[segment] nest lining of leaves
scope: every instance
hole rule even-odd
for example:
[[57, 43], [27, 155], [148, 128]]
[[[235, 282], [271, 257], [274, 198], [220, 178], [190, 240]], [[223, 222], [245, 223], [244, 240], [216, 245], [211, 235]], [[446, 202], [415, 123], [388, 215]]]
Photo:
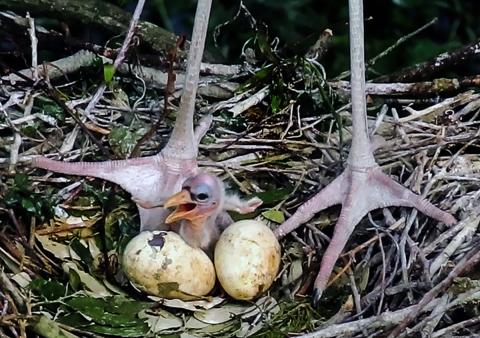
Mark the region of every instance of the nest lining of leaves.
[[[2, 185], [0, 207], [1, 298], [12, 306], [2, 320], [1, 327], [19, 327], [23, 320], [38, 333], [53, 327], [78, 335], [85, 332], [114, 336], [142, 337], [150, 331], [164, 334], [184, 332], [197, 335], [282, 336], [286, 333], [299, 333], [341, 322], [356, 323], [360, 311], [364, 320], [377, 320], [384, 311], [395, 312], [415, 304], [444, 278], [467, 253], [479, 244], [477, 229], [479, 220], [480, 162], [478, 155], [478, 95], [472, 92], [452, 93], [439, 100], [440, 108], [424, 115], [434, 102], [428, 98], [418, 105], [417, 97], [405, 95], [401, 105], [394, 96], [372, 97], [369, 107], [369, 123], [372, 131], [388, 140], [386, 146], [377, 150], [375, 156], [382, 170], [445, 210], [454, 214], [460, 222], [450, 229], [410, 209], [390, 208], [373, 212], [358, 225], [337, 265], [338, 277], [327, 290], [321, 306], [313, 310], [307, 300], [323, 252], [336, 222], [338, 208], [327, 209], [282, 241], [283, 255], [281, 271], [269, 294], [253, 304], [214, 301], [189, 304], [172, 301], [153, 302], [130, 287], [121, 273], [120, 256], [124, 247], [137, 232], [139, 223], [136, 207], [127, 194], [109, 182], [45, 172], [28, 166], [29, 157], [36, 154], [55, 155], [74, 161], [99, 161], [108, 159], [83, 131], [75, 131], [76, 123], [38, 83], [35, 87], [18, 85], [1, 92], [2, 105], [15, 95], [19, 98], [16, 104], [6, 107], [0, 117]], [[274, 228], [301, 204], [340, 173], [349, 148], [351, 124], [348, 101], [326, 82], [319, 63], [297, 56], [284, 60], [269, 51], [263, 65], [255, 65], [255, 75], [236, 76], [239, 87], [230, 101], [201, 97], [197, 103], [197, 117], [207, 113], [214, 113], [214, 124], [202, 142], [199, 159], [200, 168], [218, 175], [243, 195], [258, 195], [265, 203], [253, 217], [261, 217]], [[136, 144], [161, 115], [162, 91], [150, 88], [143, 93], [141, 82], [117, 75], [85, 125], [117, 159], [129, 157]], [[448, 304], [480, 290], [474, 271], [459, 279], [430, 303], [448, 319], [440, 319], [436, 330], [475, 315], [478, 297], [471, 297], [450, 307], [438, 304], [443, 295], [449, 297]], [[68, 79], [57, 79], [51, 82], [66, 103], [85, 97], [101, 79], [98, 63]], [[174, 118], [172, 113], [140, 148], [142, 156], [156, 154], [167, 140]], [[252, 97], [266, 88], [267, 92], [256, 105], [248, 106], [235, 117], [229, 109], [242, 97]], [[25, 119], [23, 102], [31, 102], [34, 118]], [[418, 117], [405, 121], [407, 104], [419, 113]], [[384, 319], [386, 331], [399, 323]], [[420, 323], [430, 312], [424, 312], [415, 323]], [[14, 152], [18, 163], [10, 165]], [[466, 301], [475, 306], [462, 308]]]

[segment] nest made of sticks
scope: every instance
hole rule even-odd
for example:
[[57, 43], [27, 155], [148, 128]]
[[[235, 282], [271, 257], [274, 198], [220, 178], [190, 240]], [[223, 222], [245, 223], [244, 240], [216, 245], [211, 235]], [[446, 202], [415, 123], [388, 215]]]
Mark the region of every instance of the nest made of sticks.
[[[40, 154], [71, 160], [107, 160], [98, 143], [120, 158], [128, 157], [140, 139], [162, 115], [161, 90], [143, 87], [144, 83], [121, 71], [81, 127], [65, 110], [81, 113], [90, 100], [82, 94], [94, 69], [75, 75], [72, 82], [50, 72], [69, 59], [47, 71], [35, 84], [18, 81], [2, 87], [1, 100], [3, 117], [0, 121], [2, 184], [0, 208], [0, 238], [2, 317], [0, 328], [3, 336], [13, 332], [25, 335], [26, 326], [41, 335], [55, 336], [56, 332], [78, 336], [167, 334], [265, 336], [315, 332], [304, 336], [333, 337], [387, 335], [406, 318], [415, 315], [411, 329], [400, 335], [441, 337], [450, 334], [466, 337], [479, 330], [477, 304], [480, 294], [475, 263], [479, 248], [479, 190], [480, 160], [477, 154], [480, 96], [472, 91], [449, 91], [432, 100], [429, 90], [420, 94], [404, 84], [389, 83], [366, 86], [370, 96], [369, 133], [384, 136], [387, 144], [375, 152], [375, 158], [385, 172], [441, 208], [455, 215], [459, 222], [451, 229], [410, 209], [390, 208], [370, 213], [357, 227], [346, 247], [320, 306], [314, 309], [308, 302], [308, 297], [322, 254], [327, 246], [338, 214], [338, 208], [328, 208], [282, 241], [283, 255], [281, 270], [269, 294], [252, 304], [240, 304], [215, 298], [208, 302], [184, 303], [169, 301], [153, 302], [126, 285], [120, 273], [119, 254], [137, 230], [136, 206], [122, 190], [103, 181], [48, 173], [28, 167], [31, 157]], [[252, 86], [226, 100], [222, 98], [250, 78], [243, 66], [224, 66], [223, 72], [233, 72], [235, 76], [205, 76], [201, 85], [202, 98], [196, 103], [199, 114], [214, 113], [214, 124], [202, 142], [199, 165], [229, 182], [230, 188], [242, 194], [260, 196], [265, 202], [256, 215], [274, 227], [341, 172], [348, 151], [350, 131], [349, 102], [343, 98], [349, 84], [338, 80], [325, 82], [320, 76], [313, 85], [307, 67], [291, 68], [300, 73], [301, 92], [294, 86], [295, 100], [279, 99], [272, 85]], [[157, 153], [168, 137], [174, 118], [167, 117], [140, 147], [142, 156]], [[71, 57], [88, 65], [93, 55], [83, 52]], [[62, 93], [63, 106], [52, 95], [52, 88]], [[173, 94], [167, 104], [176, 105], [178, 96]], [[142, 69], [150, 75], [162, 77], [154, 70]], [[89, 130], [98, 140], [94, 143], [84, 130]], [[309, 67], [318, 67], [317, 63], [304, 60]], [[433, 88], [425, 83], [414, 88]]]

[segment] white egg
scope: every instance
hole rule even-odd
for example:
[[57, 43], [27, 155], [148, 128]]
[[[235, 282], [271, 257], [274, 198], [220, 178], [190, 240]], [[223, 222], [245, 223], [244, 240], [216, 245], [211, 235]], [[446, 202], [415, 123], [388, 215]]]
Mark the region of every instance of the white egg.
[[243, 220], [230, 225], [222, 234], [216, 246], [214, 256], [215, 267], [219, 281], [226, 292], [233, 298], [240, 300], [251, 300], [257, 298], [267, 291], [273, 282], [278, 272], [280, 264], [281, 252], [279, 243], [272, 231], [262, 222], [254, 220]]
[[176, 298], [184, 300], [188, 300], [208, 294], [214, 287], [216, 278], [214, 266], [212, 262], [202, 250], [194, 248], [186, 244], [177, 233], [162, 231], [146, 231], [140, 233], [127, 244], [123, 257], [123, 268], [132, 285], [141, 291], [154, 296], [171, 299]]

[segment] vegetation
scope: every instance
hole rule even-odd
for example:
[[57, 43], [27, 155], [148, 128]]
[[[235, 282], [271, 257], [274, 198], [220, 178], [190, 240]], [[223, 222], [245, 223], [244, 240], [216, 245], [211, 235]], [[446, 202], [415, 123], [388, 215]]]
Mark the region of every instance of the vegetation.
[[[185, 51], [173, 65], [166, 56], [173, 50], [176, 37], [151, 24], [139, 27], [140, 45], [131, 46], [123, 67], [116, 72], [106, 59], [114, 59], [127, 25], [90, 24], [80, 9], [93, 1], [51, 1], [52, 6], [34, 6], [12, 0], [0, 0], [0, 10], [12, 10], [23, 17], [27, 9], [36, 20], [38, 45], [32, 44], [28, 20], [3, 16], [5, 24], [0, 31], [2, 80], [0, 95], [0, 327], [0, 337], [40, 335], [48, 337], [113, 336], [133, 337], [195, 335], [281, 337], [320, 330], [322, 336], [388, 335], [422, 301], [426, 303], [410, 328], [412, 338], [423, 334], [467, 336], [479, 332], [478, 311], [479, 290], [474, 255], [478, 254], [480, 169], [478, 128], [480, 68], [478, 48], [480, 2], [473, 0], [425, 0], [365, 1], [366, 45], [369, 78], [373, 83], [369, 93], [369, 126], [388, 143], [374, 154], [383, 170], [461, 220], [452, 230], [414, 211], [395, 208], [374, 212], [360, 223], [336, 265], [335, 277], [317, 309], [310, 305], [308, 295], [339, 212], [335, 207], [319, 213], [310, 223], [282, 241], [283, 255], [281, 272], [270, 292], [253, 302], [224, 301], [217, 292], [205, 302], [188, 303], [147, 297], [131, 287], [122, 271], [121, 254], [129, 240], [138, 233], [139, 221], [136, 205], [122, 188], [102, 180], [51, 173], [31, 166], [32, 156], [42, 154], [59, 159], [81, 161], [101, 161], [156, 154], [164, 146], [173, 125], [179, 92], [165, 94], [167, 70], [177, 73], [176, 90], [181, 86]], [[223, 0], [214, 3], [206, 59], [222, 63], [229, 72], [204, 71], [196, 107], [199, 117], [211, 112], [216, 120], [201, 144], [199, 165], [228, 182], [228, 188], [246, 196], [259, 196], [264, 202], [262, 208], [248, 217], [259, 217], [274, 228], [340, 172], [350, 144], [348, 22], [347, 1], [245, 1], [241, 10], [238, 3]], [[144, 19], [177, 34], [190, 34], [196, 1], [151, 0], [144, 12]], [[25, 70], [32, 66], [32, 55], [38, 55], [48, 72], [36, 76]], [[105, 93], [86, 118], [88, 104], [102, 83], [107, 84]], [[135, 3], [112, 1], [101, 6], [120, 6], [131, 11]], [[310, 49], [322, 37], [321, 58]], [[163, 44], [156, 45], [147, 37], [161, 33]], [[446, 52], [441, 62], [427, 62]], [[66, 6], [66, 12], [45, 9]], [[331, 40], [325, 32], [328, 27], [333, 33]], [[415, 32], [398, 45], [397, 40]], [[235, 221], [246, 216], [231, 214]], [[171, 101], [164, 110], [165, 95]]]

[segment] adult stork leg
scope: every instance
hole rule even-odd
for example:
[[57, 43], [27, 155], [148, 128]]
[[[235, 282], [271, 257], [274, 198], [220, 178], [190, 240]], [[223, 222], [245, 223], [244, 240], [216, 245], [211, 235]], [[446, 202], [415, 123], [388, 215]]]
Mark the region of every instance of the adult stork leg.
[[312, 299], [314, 305], [318, 303], [330, 277], [337, 259], [343, 250], [357, 223], [369, 212], [375, 209], [391, 206], [403, 206], [415, 208], [427, 215], [449, 225], [457, 223], [452, 215], [439, 209], [425, 199], [399, 184], [383, 173], [374, 159], [367, 131], [367, 121], [365, 91], [364, 36], [363, 17], [363, 7], [362, 0], [349, 0], [350, 43], [351, 59], [351, 90], [353, 133], [351, 149], [347, 161], [347, 165], [344, 172], [315, 196], [301, 206], [288, 220], [275, 230], [276, 238], [281, 238], [312, 218], [315, 213], [335, 204], [342, 204], [342, 210], [334, 231], [332, 239], [323, 256], [319, 273], [315, 281]]

